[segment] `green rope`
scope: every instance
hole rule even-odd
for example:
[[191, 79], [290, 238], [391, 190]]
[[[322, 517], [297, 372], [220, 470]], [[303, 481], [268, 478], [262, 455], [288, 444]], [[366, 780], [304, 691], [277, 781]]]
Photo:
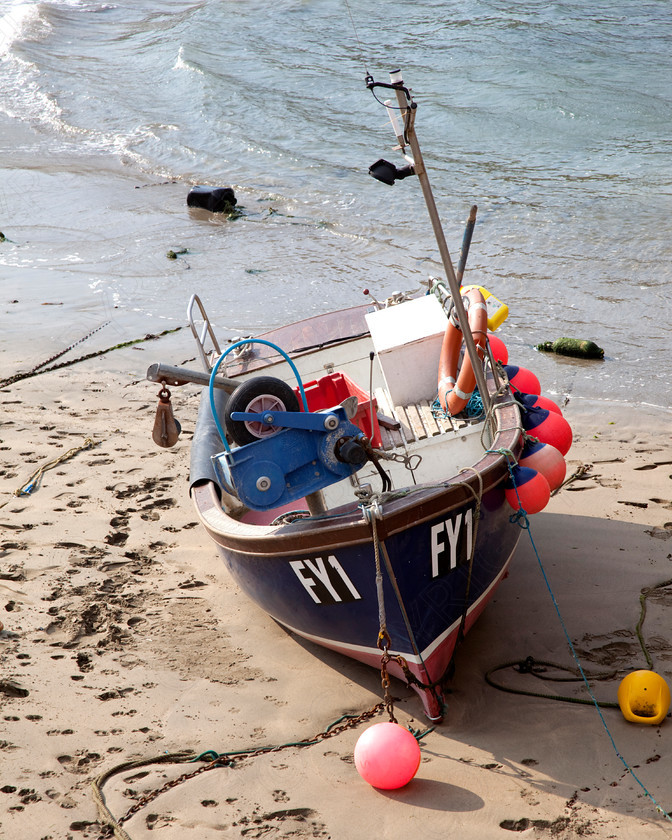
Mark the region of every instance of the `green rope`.
[[539, 553], [533, 538], [527, 515], [521, 505], [518, 514], [522, 519], [518, 523], [520, 527], [527, 531], [538, 565], [569, 649], [576, 664], [579, 673], [598, 715], [607, 736], [617, 757], [627, 771], [656, 809], [667, 821], [672, 823], [672, 815], [660, 805], [635, 772], [633, 768], [619, 751], [614, 738], [601, 711], [600, 704], [595, 697], [588, 679], [584, 671], [568, 631]]
[[[207, 750], [199, 754], [189, 751], [174, 753], [168, 753], [150, 758], [127, 761], [113, 767], [101, 774], [91, 782], [94, 797], [100, 816], [111, 829], [117, 840], [132, 840], [122, 826], [131, 816], [163, 792], [184, 781], [216, 767], [231, 766], [233, 757], [254, 757], [293, 747], [306, 747], [316, 745], [326, 738], [339, 734], [373, 717], [383, 709], [384, 705], [381, 701], [367, 711], [357, 714], [345, 714], [331, 723], [320, 733], [311, 739], [289, 742], [275, 746], [255, 747], [222, 753], [212, 750]], [[169, 763], [178, 764], [200, 762], [205, 762], [198, 768], [166, 783], [163, 787], [143, 796], [125, 815], [116, 819], [107, 806], [102, 790], [105, 783], [114, 776], [129, 770], [152, 765]], [[423, 737], [433, 731], [433, 727], [421, 733], [410, 730], [418, 742]]]
[[0, 388], [3, 388], [14, 383], [40, 374], [54, 371], [84, 361], [106, 354], [115, 350], [126, 348], [143, 342], [156, 339], [183, 329], [183, 325], [178, 327], [164, 330], [157, 334], [146, 334], [144, 337], [120, 343], [108, 348], [90, 353], [72, 360], [63, 362], [47, 367], [43, 367], [46, 362], [39, 365], [28, 372], [16, 374], [4, 380], [0, 381]]
[[661, 589], [672, 584], [672, 578], [651, 587], [646, 587], [642, 589], [639, 597], [640, 605], [640, 616], [635, 629], [637, 637], [647, 662], [648, 669], [653, 671], [655, 670], [652, 659], [647, 648], [643, 637], [642, 630], [647, 611], [646, 598], [656, 590]]
[[[561, 682], [567, 682], [571, 681], [582, 682], [583, 677], [569, 667], [546, 661], [536, 660], [529, 656], [524, 660], [518, 660], [505, 663], [491, 668], [485, 675], [486, 682], [491, 686], [499, 690], [509, 693], [582, 705], [592, 706], [596, 704], [603, 708], [619, 708], [619, 704], [614, 702], [604, 702], [586, 698], [581, 698], [557, 694], [551, 694], [509, 687], [495, 681], [492, 677], [494, 673], [509, 668], [516, 668], [519, 673], [528, 673], [540, 679]], [[570, 673], [573, 676], [567, 677], [544, 676], [543, 668], [552, 668]], [[587, 677], [593, 680], [604, 679], [611, 679], [617, 676], [616, 672], [601, 674], [586, 674]]]

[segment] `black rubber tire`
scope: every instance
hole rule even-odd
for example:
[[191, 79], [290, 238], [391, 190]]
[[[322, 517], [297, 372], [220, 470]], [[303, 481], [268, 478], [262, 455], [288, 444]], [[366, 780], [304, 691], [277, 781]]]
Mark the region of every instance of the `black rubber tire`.
[[292, 388], [282, 380], [268, 376], [259, 376], [245, 382], [236, 388], [228, 400], [224, 413], [225, 428], [234, 442], [240, 446], [251, 443], [275, 433], [279, 429], [258, 423], [252, 424], [242, 421], [234, 421], [231, 417], [231, 413], [249, 411], [260, 412], [264, 410], [299, 411], [299, 402]]

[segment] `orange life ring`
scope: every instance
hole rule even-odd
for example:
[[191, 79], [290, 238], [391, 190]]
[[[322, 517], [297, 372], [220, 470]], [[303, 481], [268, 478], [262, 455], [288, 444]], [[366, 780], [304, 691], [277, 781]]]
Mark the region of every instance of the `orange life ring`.
[[[469, 355], [465, 352], [459, 375], [457, 371], [463, 337], [453, 310], [450, 316], [443, 340], [438, 371], [438, 393], [440, 405], [451, 415], [456, 415], [466, 407], [476, 384], [476, 378]], [[483, 295], [477, 288], [470, 288], [462, 297], [467, 314], [469, 326], [473, 335], [479, 358], [484, 359], [487, 336], [487, 309]]]

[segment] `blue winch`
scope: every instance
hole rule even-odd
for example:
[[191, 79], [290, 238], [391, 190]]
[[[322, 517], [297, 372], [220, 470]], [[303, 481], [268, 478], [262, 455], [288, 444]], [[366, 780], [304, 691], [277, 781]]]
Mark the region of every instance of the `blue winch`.
[[[242, 503], [253, 510], [266, 511], [297, 500], [351, 475], [363, 466], [367, 459], [366, 440], [360, 428], [350, 421], [344, 404], [314, 412], [308, 411], [304, 389], [295, 367], [284, 351], [269, 342], [259, 339], [246, 339], [226, 349], [211, 372], [210, 392], [213, 415], [225, 448], [224, 452], [211, 457], [219, 481], [225, 489], [238, 497]], [[269, 345], [284, 355], [296, 375], [304, 411], [265, 409], [258, 411], [231, 411], [229, 420], [239, 424], [247, 424], [263, 430], [259, 437], [234, 449], [230, 448], [214, 408], [213, 383], [220, 364], [228, 353], [238, 345], [255, 341]]]
[[269, 425], [286, 427], [271, 436], [213, 456], [213, 463], [219, 480], [225, 488], [232, 490], [247, 507], [262, 511], [272, 509], [301, 498], [351, 475], [366, 462], [366, 453], [358, 443], [365, 440], [359, 428], [349, 421], [342, 405], [329, 410], [312, 413], [286, 412], [267, 412], [262, 415], [234, 412], [233, 419], [259, 421]]

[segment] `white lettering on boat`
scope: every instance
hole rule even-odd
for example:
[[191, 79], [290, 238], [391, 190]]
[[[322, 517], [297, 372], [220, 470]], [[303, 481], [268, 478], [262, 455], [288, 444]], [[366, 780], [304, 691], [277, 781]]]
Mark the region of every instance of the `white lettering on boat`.
[[[459, 563], [464, 561], [470, 557], [472, 548], [473, 528], [473, 512], [470, 507], [463, 515], [462, 511], [455, 517], [437, 525], [432, 526], [430, 540], [432, 577], [437, 577], [455, 569]], [[445, 540], [447, 535], [447, 545]]]
[[335, 556], [329, 555], [327, 559], [320, 557], [310, 559], [290, 561], [290, 565], [300, 581], [314, 602], [318, 604], [358, 600], [361, 596], [340, 563]]

